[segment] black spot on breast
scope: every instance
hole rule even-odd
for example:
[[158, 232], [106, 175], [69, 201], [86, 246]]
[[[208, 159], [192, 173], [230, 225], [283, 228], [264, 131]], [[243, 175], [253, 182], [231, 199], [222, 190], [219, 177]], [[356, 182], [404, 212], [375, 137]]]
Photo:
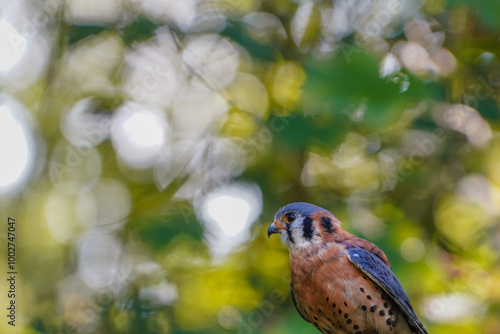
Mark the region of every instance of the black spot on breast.
[[321, 308], [318, 308], [319, 313], [323, 313], [322, 312]]
[[336, 303], [332, 303], [332, 307], [335, 308], [336, 307]]
[[346, 323], [349, 324], [353, 323], [352, 322], [352, 320], [351, 319], [347, 319]]
[[385, 315], [385, 311], [384, 310], [380, 310], [379, 313], [380, 316], [384, 316]]
[[362, 278], [366, 280], [367, 278], [367, 277], [363, 275]]
[[306, 309], [305, 308], [303, 309], [304, 313], [308, 314], [306, 313], [308, 313]]
[[372, 313], [376, 311], [377, 309], [377, 305], [372, 305], [374, 306], [370, 307], [370, 312], [372, 312]]
[[387, 298], [387, 294], [384, 292], [383, 294], [382, 292], [381, 298], [384, 300], [388, 299]]
[[332, 225], [331, 219], [329, 217], [323, 216], [321, 218], [321, 224], [325, 232], [330, 233], [335, 232], [335, 230]]
[[371, 300], [371, 295], [367, 295], [367, 299]]
[[389, 309], [388, 313], [389, 315], [393, 315], [394, 313], [392, 309]]
[[389, 306], [388, 302], [384, 302], [384, 304], [383, 304], [385, 308], [388, 308]]
[[377, 286], [375, 286], [375, 289], [379, 291], [381, 289]]
[[387, 318], [386, 320], [386, 324], [389, 326], [391, 326], [392, 322], [392, 319], [391, 318]]
[[315, 315], [313, 318], [317, 321], [318, 321], [318, 319]]
[[358, 331], [356, 332], [354, 333], [356, 334], [362, 334], [362, 331]]
[[363, 287], [360, 287], [360, 291], [363, 292], [365, 291]]
[[326, 297], [326, 302], [329, 302], [329, 297]]
[[363, 311], [366, 311], [367, 310], [367, 306], [363, 305], [361, 307]]
[[304, 218], [303, 223], [303, 235], [304, 239], [309, 240], [311, 240], [313, 236], [313, 221], [311, 217], [308, 216]]
[[344, 316], [345, 319], [349, 318], [348, 317], [348, 313], [345, 313]]
[[354, 330], [358, 330], [359, 328], [359, 326], [358, 325], [354, 325], [353, 328]]
[[347, 304], [344, 300], [344, 304], [347, 308]]
[[342, 311], [339, 307], [338, 312], [340, 314], [342, 314]]

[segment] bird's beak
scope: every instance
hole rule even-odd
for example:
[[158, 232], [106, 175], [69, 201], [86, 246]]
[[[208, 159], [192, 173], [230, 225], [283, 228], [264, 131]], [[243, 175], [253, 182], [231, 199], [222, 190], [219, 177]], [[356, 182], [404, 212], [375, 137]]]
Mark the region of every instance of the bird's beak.
[[268, 229], [268, 237], [272, 236], [270, 235], [272, 234], [279, 233], [282, 228], [283, 230], [283, 228], [277, 221], [273, 221], [275, 222], [271, 223]]

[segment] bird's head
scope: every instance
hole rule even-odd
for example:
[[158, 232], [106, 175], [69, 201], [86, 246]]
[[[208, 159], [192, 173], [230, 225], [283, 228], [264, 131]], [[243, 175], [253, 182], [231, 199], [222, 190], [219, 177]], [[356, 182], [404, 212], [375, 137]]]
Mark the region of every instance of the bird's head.
[[335, 232], [340, 225], [340, 221], [329, 211], [309, 203], [299, 202], [295, 202], [280, 208], [274, 217], [274, 222], [268, 227], [268, 237], [272, 234], [279, 234], [284, 244], [291, 248], [294, 247], [306, 247], [312, 244], [320, 244], [325, 242], [329, 235]]

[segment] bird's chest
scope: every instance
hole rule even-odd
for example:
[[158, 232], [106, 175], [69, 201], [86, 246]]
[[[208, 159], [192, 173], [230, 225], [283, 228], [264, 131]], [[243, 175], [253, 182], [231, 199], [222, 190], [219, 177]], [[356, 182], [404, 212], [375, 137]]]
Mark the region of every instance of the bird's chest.
[[311, 257], [291, 258], [291, 287], [299, 313], [308, 320], [323, 333], [340, 334], [348, 333], [357, 334], [373, 331], [384, 326], [389, 330], [391, 326], [386, 324], [388, 317], [395, 320], [395, 315], [390, 315], [392, 305], [386, 300], [382, 298], [382, 291], [370, 280], [351, 264], [345, 255], [340, 252], [326, 261], [318, 257]]
[[[335, 272], [326, 273], [320, 270], [304, 267], [298, 267], [292, 268], [291, 279], [291, 287], [296, 299], [297, 308], [302, 308], [298, 311], [317, 328], [323, 333], [336, 333], [340, 334], [349, 333], [355, 333], [362, 325], [359, 320], [359, 316], [356, 311], [360, 305], [353, 298], [351, 285], [348, 278], [349, 273], [335, 265]], [[313, 268], [315, 264], [309, 263]], [[338, 259], [339, 264], [343, 262]]]

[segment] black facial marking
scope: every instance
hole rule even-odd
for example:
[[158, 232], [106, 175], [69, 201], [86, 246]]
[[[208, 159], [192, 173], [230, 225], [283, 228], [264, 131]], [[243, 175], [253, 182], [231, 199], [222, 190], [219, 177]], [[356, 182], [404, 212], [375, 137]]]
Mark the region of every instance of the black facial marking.
[[324, 227], [325, 232], [330, 233], [335, 232], [335, 231], [332, 225], [331, 218], [324, 216], [322, 216], [321, 218], [321, 222], [323, 229]]
[[288, 226], [286, 229], [288, 237], [288, 238], [292, 244], [294, 243], [294, 239], [293, 237], [291, 228]]
[[304, 218], [303, 223], [303, 236], [305, 239], [310, 241], [312, 239], [313, 235], [313, 221], [311, 217], [308, 216]]

